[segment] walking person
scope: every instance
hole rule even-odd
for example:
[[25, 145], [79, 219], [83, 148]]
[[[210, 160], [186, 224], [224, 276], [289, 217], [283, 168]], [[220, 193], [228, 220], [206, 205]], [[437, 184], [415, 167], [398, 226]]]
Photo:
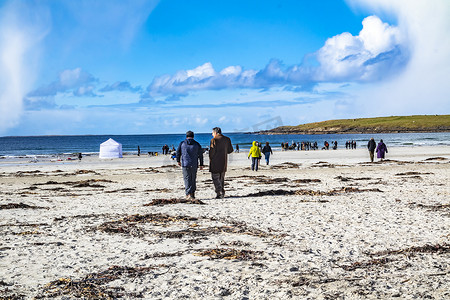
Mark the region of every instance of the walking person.
[[376, 144], [374, 140], [374, 138], [371, 138], [368, 143], [368, 145], [367, 145], [370, 157], [371, 162], [374, 162], [374, 152], [376, 148]]
[[259, 159], [260, 161], [261, 155], [261, 151], [256, 141], [253, 141], [253, 145], [250, 149], [250, 151], [247, 157], [252, 159], [251, 166], [252, 171], [258, 171]]
[[387, 147], [384, 143], [382, 139], [381, 139], [376, 149], [377, 154], [377, 158], [381, 159], [382, 161], [385, 157], [385, 153], [387, 153], [388, 152]]
[[227, 167], [228, 154], [233, 152], [233, 149], [230, 138], [222, 135], [221, 128], [216, 127], [212, 129], [212, 138], [210, 143], [209, 158], [210, 159], [209, 170], [211, 172], [212, 178], [215, 187], [216, 197], [217, 199], [224, 198], [225, 194], [224, 183], [225, 174]]
[[266, 142], [266, 143], [263, 149], [262, 148], [262, 153], [265, 155], [266, 165], [269, 165], [269, 159], [271, 154], [273, 154], [272, 150], [269, 144], [269, 142]]
[[199, 166], [202, 171], [204, 165], [203, 156], [203, 150], [201, 146], [198, 142], [194, 140], [194, 133], [191, 131], [186, 131], [186, 139], [180, 143], [176, 152], [176, 158], [178, 165], [182, 167], [184, 183], [185, 187], [186, 199], [191, 200], [195, 199], [196, 184], [197, 170]]

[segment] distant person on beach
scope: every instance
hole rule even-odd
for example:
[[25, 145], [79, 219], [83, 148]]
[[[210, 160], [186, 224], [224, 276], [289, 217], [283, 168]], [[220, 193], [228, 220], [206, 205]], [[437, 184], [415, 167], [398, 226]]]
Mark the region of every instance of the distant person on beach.
[[371, 138], [368, 143], [367, 147], [369, 152], [371, 162], [374, 162], [374, 154], [376, 147], [376, 143], [374, 139], [375, 138]]
[[239, 146], [237, 143], [235, 149], [236, 149], [236, 153], [239, 153]]
[[259, 160], [261, 159], [261, 151], [256, 141], [253, 141], [253, 146], [251, 147], [249, 152], [248, 157], [249, 158], [251, 157], [252, 162], [251, 163], [251, 167], [252, 171], [258, 171]]
[[138, 146], [138, 154], [136, 155], [140, 156], [140, 151], [141, 153], [140, 149], [140, 146]]
[[381, 139], [376, 149], [377, 154], [377, 158], [381, 159], [382, 161], [385, 157], [385, 153], [387, 153], [388, 152], [387, 147], [384, 143], [382, 139]]
[[167, 155], [169, 151], [169, 147], [166, 143], [162, 148], [162, 151], [163, 155]]
[[269, 165], [269, 159], [271, 154], [273, 154], [272, 150], [269, 144], [269, 142], [266, 142], [266, 143], [263, 149], [262, 148], [262, 153], [265, 155], [266, 165]]
[[78, 158], [81, 162], [82, 158], [82, 153], [78, 153]]
[[180, 143], [176, 152], [176, 158], [178, 165], [182, 167], [183, 176], [185, 187], [186, 200], [191, 200], [195, 199], [196, 183], [197, 172], [198, 166], [202, 170], [204, 165], [203, 156], [203, 150], [201, 146], [198, 142], [194, 140], [194, 133], [191, 131], [186, 131], [186, 139]]
[[218, 199], [224, 198], [225, 194], [224, 183], [225, 174], [227, 167], [228, 154], [233, 152], [233, 149], [230, 138], [222, 135], [221, 128], [217, 127], [212, 129], [212, 137], [210, 144], [209, 156], [210, 160], [209, 170], [211, 173], [213, 182], [215, 187], [216, 197]]

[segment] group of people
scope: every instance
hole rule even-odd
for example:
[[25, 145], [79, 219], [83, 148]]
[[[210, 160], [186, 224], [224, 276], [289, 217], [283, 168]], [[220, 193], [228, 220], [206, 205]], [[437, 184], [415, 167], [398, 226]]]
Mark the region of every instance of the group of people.
[[356, 149], [357, 147], [356, 148], [356, 144], [357, 146], [356, 141], [352, 140], [353, 141], [346, 141], [346, 149]]
[[293, 140], [290, 146], [288, 142], [282, 143], [281, 144], [281, 148], [283, 151], [290, 150], [298, 150], [296, 151], [305, 150], [316, 150], [318, 149], [318, 145], [317, 142], [309, 142], [311, 141], [303, 142], [295, 142]]
[[170, 153], [175, 151], [175, 149], [173, 145], [171, 150], [167, 144], [165, 144], [162, 148], [162, 154], [165, 155], [169, 154], [170, 151]]
[[[178, 165], [182, 167], [183, 179], [184, 179], [186, 199], [191, 200], [195, 199], [197, 170], [202, 170], [204, 166], [204, 150], [198, 142], [194, 138], [194, 132], [187, 130], [185, 139], [180, 143], [176, 151], [176, 158]], [[216, 127], [212, 129], [212, 136], [208, 153], [210, 162], [209, 167], [217, 199], [222, 199], [225, 195], [225, 175], [227, 168], [228, 155], [234, 151], [230, 138], [223, 135], [220, 127]], [[269, 163], [270, 155], [274, 153], [268, 141], [261, 150], [261, 145], [255, 140], [247, 158], [252, 159], [252, 170], [257, 171], [262, 154], [264, 154], [267, 166]]]
[[[197, 172], [198, 168], [203, 169], [204, 165], [204, 157], [203, 159], [204, 150], [198, 142], [194, 140], [194, 132], [186, 131], [186, 139], [180, 143], [176, 151], [176, 158], [178, 165], [182, 167], [183, 176], [185, 187], [186, 198], [189, 200], [195, 199], [196, 183]], [[228, 155], [234, 151], [230, 138], [223, 135], [220, 127], [216, 127], [212, 129], [212, 136], [208, 153], [210, 162], [209, 167], [216, 194], [216, 198], [220, 199], [224, 198], [225, 194], [224, 184], [227, 167]], [[251, 171], [258, 171], [259, 163], [264, 153], [267, 166], [269, 164], [269, 159], [273, 152], [268, 141], [261, 150], [261, 144], [254, 140], [249, 152], [248, 157], [251, 161]], [[370, 154], [370, 158], [373, 163], [374, 159], [374, 152], [377, 151], [377, 157], [383, 160], [388, 150], [382, 139], [376, 146], [375, 140], [371, 138], [367, 146]], [[337, 148], [337, 142], [333, 142], [333, 146]]]
[[377, 154], [377, 158], [381, 159], [382, 161], [385, 157], [385, 153], [387, 153], [388, 152], [387, 147], [384, 143], [382, 139], [380, 141], [377, 145], [373, 137], [369, 141], [367, 146], [368, 148], [371, 162], [375, 161], [374, 160], [374, 153], [376, 150]]
[[[178, 165], [182, 167], [183, 176], [185, 185], [186, 198], [189, 200], [195, 199], [197, 168], [203, 169], [204, 163], [203, 154], [204, 152], [200, 144], [194, 140], [194, 134], [191, 130], [186, 133], [186, 139], [180, 143], [176, 151], [176, 158]], [[217, 199], [224, 198], [225, 194], [224, 184], [225, 174], [227, 170], [227, 165], [228, 155], [234, 151], [230, 139], [222, 134], [221, 128], [217, 127], [212, 129], [212, 136], [208, 153], [210, 161], [209, 167], [214, 185]]]
[[[324, 144], [324, 148], [323, 146], [322, 150], [329, 150], [330, 145], [327, 140], [326, 142], [325, 140]], [[332, 141], [331, 144], [333, 145], [332, 148], [334, 150], [336, 150], [338, 145], [338, 142], [336, 141]]]
[[269, 165], [270, 155], [274, 153], [273, 152], [271, 147], [267, 141], [265, 145], [261, 150], [261, 145], [258, 141], [253, 141], [252, 146], [250, 149], [248, 156], [249, 160], [250, 158], [252, 159], [251, 166], [251, 170], [254, 171], [258, 171], [259, 163], [260, 159], [262, 158], [262, 154], [264, 154], [266, 163], [266, 165]]

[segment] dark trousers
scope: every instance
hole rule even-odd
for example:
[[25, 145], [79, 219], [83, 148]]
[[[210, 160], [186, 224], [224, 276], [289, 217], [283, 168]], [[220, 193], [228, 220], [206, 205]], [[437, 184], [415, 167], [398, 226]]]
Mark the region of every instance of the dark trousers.
[[213, 182], [215, 187], [215, 191], [217, 195], [223, 195], [225, 194], [224, 185], [225, 172], [221, 173], [211, 173]]
[[370, 151], [369, 149], [370, 159], [372, 163], [374, 160], [374, 151]]
[[258, 171], [259, 159], [258, 157], [253, 157], [251, 158], [252, 160], [251, 167], [252, 171], [255, 170], [253, 171]]
[[270, 154], [272, 154], [270, 152], [266, 152], [265, 155], [266, 164], [269, 165]]
[[196, 188], [196, 181], [197, 171], [197, 167], [182, 167], [183, 176], [185, 187], [185, 191], [186, 195], [192, 194], [191, 195], [195, 194]]

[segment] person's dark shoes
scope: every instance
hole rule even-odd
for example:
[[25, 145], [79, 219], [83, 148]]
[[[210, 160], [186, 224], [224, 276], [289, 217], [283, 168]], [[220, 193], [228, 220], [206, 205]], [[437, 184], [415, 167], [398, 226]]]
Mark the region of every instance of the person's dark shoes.
[[216, 199], [223, 199], [224, 198], [224, 194], [217, 194], [216, 197]]
[[195, 199], [195, 193], [191, 193], [190, 195], [192, 199]]

